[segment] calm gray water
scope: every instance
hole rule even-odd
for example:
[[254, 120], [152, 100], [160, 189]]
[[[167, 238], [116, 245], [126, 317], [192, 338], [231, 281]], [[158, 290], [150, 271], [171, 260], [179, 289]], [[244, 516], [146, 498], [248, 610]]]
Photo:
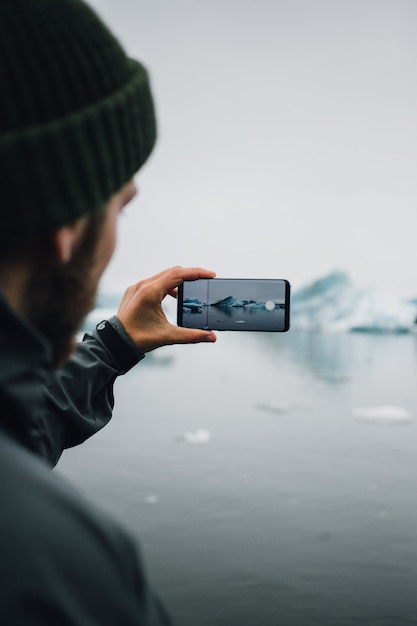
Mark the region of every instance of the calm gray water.
[[[219, 333], [217, 344], [163, 348], [117, 382], [115, 417], [106, 429], [79, 448], [67, 452], [58, 467], [92, 499], [121, 520], [140, 541], [151, 578], [180, 626], [286, 626], [335, 625], [398, 626], [417, 623], [417, 337], [410, 336], [335, 335], [292, 332], [287, 334]], [[365, 423], [352, 414], [357, 407], [379, 407], [389, 405], [401, 407], [416, 417], [405, 423]]]
[[269, 331], [278, 330], [282, 331], [285, 326], [285, 310], [277, 308], [270, 310], [247, 307], [219, 307], [205, 306], [198, 312], [183, 312], [183, 325], [190, 328], [203, 328], [216, 329], [237, 330], [241, 329], [251, 331], [256, 330]]

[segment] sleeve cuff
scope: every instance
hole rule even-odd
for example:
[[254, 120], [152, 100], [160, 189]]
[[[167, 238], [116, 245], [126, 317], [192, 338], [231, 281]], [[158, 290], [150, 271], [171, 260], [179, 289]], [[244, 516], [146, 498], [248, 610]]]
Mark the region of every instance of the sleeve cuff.
[[114, 361], [116, 365], [123, 373], [129, 370], [140, 361], [145, 358], [145, 354], [138, 349], [126, 331], [123, 325], [117, 317], [113, 316], [108, 320], [104, 320], [97, 324], [95, 333], [98, 339], [102, 342]]

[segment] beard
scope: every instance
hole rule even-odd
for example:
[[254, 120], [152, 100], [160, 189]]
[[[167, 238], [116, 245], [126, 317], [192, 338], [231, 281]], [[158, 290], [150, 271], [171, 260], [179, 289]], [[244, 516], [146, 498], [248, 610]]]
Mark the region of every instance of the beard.
[[60, 265], [43, 254], [36, 261], [26, 288], [23, 304], [23, 313], [50, 343], [53, 351], [53, 367], [59, 367], [68, 359], [76, 347], [76, 334], [85, 318], [95, 305], [98, 285], [94, 270], [97, 245], [104, 220], [104, 211], [90, 217], [78, 246], [69, 262]]

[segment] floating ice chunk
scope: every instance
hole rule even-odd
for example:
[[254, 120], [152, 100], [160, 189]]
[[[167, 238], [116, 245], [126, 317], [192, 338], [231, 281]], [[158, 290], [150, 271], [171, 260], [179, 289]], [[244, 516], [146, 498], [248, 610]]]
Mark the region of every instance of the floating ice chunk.
[[211, 432], [205, 429], [201, 428], [193, 432], [185, 432], [182, 439], [187, 443], [196, 445], [209, 443], [212, 439], [212, 435]]
[[289, 412], [293, 407], [293, 405], [282, 401], [276, 400], [270, 400], [270, 401], [256, 404], [256, 408], [263, 411], [279, 414], [283, 414]]
[[144, 499], [145, 503], [148, 504], [154, 504], [158, 503], [160, 499], [159, 498], [157, 495], [153, 494], [148, 494]]
[[411, 413], [406, 409], [400, 406], [382, 405], [383, 406], [359, 407], [353, 410], [353, 416], [360, 421], [370, 423], [393, 424], [405, 424], [410, 422], [412, 418]]

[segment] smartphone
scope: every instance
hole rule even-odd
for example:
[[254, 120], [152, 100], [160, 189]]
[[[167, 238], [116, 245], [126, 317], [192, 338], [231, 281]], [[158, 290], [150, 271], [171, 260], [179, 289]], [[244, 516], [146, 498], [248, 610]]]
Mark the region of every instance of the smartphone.
[[257, 331], [284, 332], [289, 330], [290, 298], [290, 283], [283, 279], [241, 279], [211, 278], [192, 281], [185, 281], [178, 287], [177, 324], [182, 327], [214, 330]]

